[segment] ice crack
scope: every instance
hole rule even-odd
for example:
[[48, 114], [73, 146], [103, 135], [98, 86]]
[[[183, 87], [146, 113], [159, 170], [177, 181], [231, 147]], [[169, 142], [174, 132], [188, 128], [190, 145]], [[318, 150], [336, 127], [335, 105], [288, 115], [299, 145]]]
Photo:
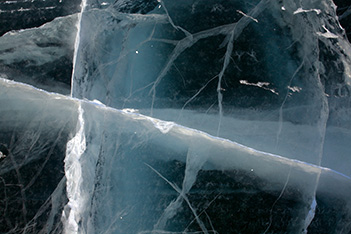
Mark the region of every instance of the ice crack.
[[79, 223], [81, 219], [81, 211], [85, 209], [85, 205], [86, 198], [81, 193], [81, 188], [83, 180], [80, 159], [86, 149], [86, 143], [84, 125], [85, 125], [83, 115], [84, 112], [82, 108], [81, 103], [79, 103], [78, 114], [79, 112], [78, 121], [79, 129], [77, 133], [67, 144], [65, 163], [65, 172], [67, 180], [67, 194], [69, 201], [66, 207], [71, 210], [67, 213], [65, 209], [63, 216], [67, 221], [65, 228], [65, 233], [78, 233], [79, 229]]

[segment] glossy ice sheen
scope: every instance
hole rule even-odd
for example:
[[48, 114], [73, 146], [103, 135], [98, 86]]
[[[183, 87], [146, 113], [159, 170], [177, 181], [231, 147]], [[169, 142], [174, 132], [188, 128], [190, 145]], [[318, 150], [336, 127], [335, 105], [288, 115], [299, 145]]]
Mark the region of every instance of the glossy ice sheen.
[[[1, 213], [0, 230], [9, 233], [153, 233], [349, 233], [351, 229], [351, 179], [349, 143], [351, 139], [350, 109], [351, 47], [339, 23], [335, 5], [329, 0], [316, 1], [310, 0], [299, 1], [187, 0], [131, 0], [105, 1], [83, 0], [81, 14], [59, 18], [38, 28], [9, 33], [0, 38], [0, 66], [4, 79], [0, 79], [0, 137]], [[58, 74], [67, 74], [72, 65], [66, 67], [58, 61], [71, 56], [73, 60], [72, 80], [66, 75], [57, 80]], [[47, 91], [65, 93], [71, 88], [71, 97]], [[339, 18], [347, 19], [347, 9]], [[22, 44], [22, 52], [17, 49], [16, 43]], [[53, 72], [56, 78], [50, 81], [50, 76]], [[23, 63], [33, 69], [27, 71]]]

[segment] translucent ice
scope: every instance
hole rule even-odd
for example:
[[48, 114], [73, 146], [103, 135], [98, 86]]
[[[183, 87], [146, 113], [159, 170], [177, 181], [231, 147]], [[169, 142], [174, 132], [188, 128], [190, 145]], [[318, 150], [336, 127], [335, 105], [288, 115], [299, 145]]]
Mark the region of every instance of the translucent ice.
[[[351, 161], [349, 145], [351, 138], [350, 77], [351, 47], [339, 22], [334, 3], [328, 0], [249, 1], [239, 0], [104, 0], [83, 0], [81, 14], [59, 18], [38, 28], [9, 33], [0, 38], [0, 67], [4, 79], [0, 79], [0, 207], [1, 214], [0, 230], [10, 233], [153, 233], [349, 233], [351, 229]], [[72, 77], [60, 75], [64, 66], [56, 61], [72, 56], [74, 61]], [[63, 91], [56, 86], [63, 79], [67, 83]], [[70, 97], [47, 91], [66, 93], [71, 88]], [[50, 81], [50, 74], [55, 74], [56, 79]], [[341, 17], [347, 17], [348, 9]]]

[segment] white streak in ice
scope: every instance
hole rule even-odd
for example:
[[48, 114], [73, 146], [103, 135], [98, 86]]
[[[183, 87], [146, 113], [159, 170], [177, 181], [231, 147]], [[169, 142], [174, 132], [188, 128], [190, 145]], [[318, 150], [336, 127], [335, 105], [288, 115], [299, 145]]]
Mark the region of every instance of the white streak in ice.
[[318, 16], [321, 12], [321, 10], [317, 9], [310, 9], [306, 10], [301, 8], [298, 8], [297, 10], [292, 13], [294, 14], [305, 13], [312, 12], [316, 12]]
[[82, 170], [81, 166], [80, 159], [86, 149], [86, 143], [84, 127], [84, 121], [83, 114], [84, 112], [80, 103], [78, 110], [79, 115], [78, 120], [79, 129], [75, 136], [67, 143], [65, 163], [65, 173], [67, 180], [67, 194], [69, 201], [63, 214], [63, 218], [68, 220], [65, 224], [65, 233], [78, 233], [78, 224], [81, 218], [80, 215], [82, 208], [83, 210], [85, 205], [85, 200], [84, 195], [81, 194], [81, 185], [83, 181], [82, 174]]
[[84, 11], [86, 4], [86, 0], [82, 0], [81, 5], [81, 11], [78, 16], [77, 27], [77, 31], [75, 43], [74, 49], [73, 62], [73, 67], [71, 81], [71, 96], [72, 96], [74, 88], [74, 83], [75, 85], [74, 78], [75, 70], [77, 57], [80, 41], [81, 25], [82, 15]]

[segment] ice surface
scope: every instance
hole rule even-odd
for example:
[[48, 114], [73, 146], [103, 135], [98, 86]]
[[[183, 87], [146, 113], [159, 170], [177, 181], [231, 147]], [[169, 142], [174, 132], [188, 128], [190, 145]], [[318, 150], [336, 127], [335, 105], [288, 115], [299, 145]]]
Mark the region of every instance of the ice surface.
[[[349, 108], [334, 99], [349, 99], [339, 92], [349, 90], [350, 80], [349, 68], [350, 64], [350, 46], [343, 36], [343, 31], [337, 21], [334, 4], [330, 1], [315, 2], [311, 1], [298, 2], [292, 1], [281, 3], [264, 0], [249, 4], [243, 1], [195, 2], [184, 2], [162, 1], [147, 14], [130, 11], [130, 17], [121, 14], [123, 1], [102, 8], [87, 1], [82, 13], [80, 28], [80, 43], [77, 49], [72, 84], [72, 95], [79, 98], [98, 99], [110, 107], [138, 109], [141, 113], [201, 130], [215, 136], [222, 137], [267, 152], [282, 155], [319, 166], [325, 165], [350, 176], [350, 170], [345, 168], [343, 159], [348, 158], [349, 151], [334, 143], [334, 134], [343, 136], [345, 128], [349, 129], [349, 117], [340, 129], [339, 107], [349, 112]], [[290, 231], [306, 232], [314, 218], [316, 210], [316, 195], [321, 177], [318, 171], [309, 182], [304, 196], [307, 207], [300, 210], [296, 222], [290, 225]], [[185, 184], [180, 189], [147, 164], [179, 194], [178, 198], [169, 204], [154, 228], [158, 232], [167, 229], [167, 222], [175, 217], [183, 201], [188, 204], [202, 232], [209, 232], [185, 196], [190, 191]], [[103, 24], [89, 23], [101, 19]], [[217, 13], [222, 20], [213, 20]], [[183, 180], [188, 180], [186, 168]], [[290, 173], [286, 184], [292, 181]], [[205, 156], [207, 148], [199, 154]], [[336, 166], [335, 161], [343, 162]], [[199, 171], [201, 167], [192, 170]], [[191, 188], [194, 182], [189, 182]]]
[[[0, 38], [0, 57], [3, 76], [0, 80], [0, 180], [2, 187], [0, 209], [2, 216], [0, 230], [9, 233], [206, 233], [348, 233], [351, 229], [351, 161], [349, 145], [351, 138], [350, 80], [351, 76], [351, 47], [339, 22], [334, 3], [328, 0], [281, 1], [203, 0], [186, 1], [154, 0], [83, 0], [81, 13], [57, 19], [38, 28], [9, 33]], [[72, 78], [67, 76], [52, 81], [41, 68], [51, 71], [62, 57], [71, 57], [74, 61]], [[66, 92], [56, 86], [62, 80], [71, 85], [71, 97], [63, 96]], [[26, 68], [35, 66], [29, 73]]]
[[0, 71], [1, 77], [31, 84], [46, 90], [66, 94], [70, 94], [70, 80], [69, 75], [71, 71], [72, 61], [73, 57], [74, 41], [76, 34], [76, 27], [77, 15], [70, 15], [72, 16], [60, 17], [40, 27], [12, 32], [7, 33], [0, 38]]
[[[340, 119], [337, 113], [341, 109], [349, 113], [349, 107], [340, 102], [348, 102], [342, 93], [349, 92], [350, 72], [350, 46], [342, 35], [343, 31], [338, 24], [332, 2], [317, 3], [306, 1], [301, 7], [298, 2], [277, 3], [269, 1], [261, 1], [254, 4], [248, 4], [243, 1], [180, 3], [163, 1], [147, 14], [131, 14], [127, 18], [125, 13], [118, 12], [121, 3], [107, 7], [98, 7], [88, 3], [82, 16], [80, 45], [77, 51], [76, 67], [73, 77], [72, 95], [79, 98], [97, 99], [110, 107], [138, 109], [142, 113], [195, 128], [263, 150], [316, 164], [330, 165], [328, 156], [321, 162], [327, 121], [331, 129], [341, 121], [348, 122]], [[241, 122], [241, 128], [250, 135], [237, 137], [243, 131], [235, 131], [231, 129], [235, 122]], [[310, 130], [301, 136], [299, 128]], [[347, 150], [338, 156], [345, 158], [348, 154]], [[221, 20], [212, 20], [217, 14], [221, 16]], [[265, 138], [261, 140], [254, 140], [259, 137]], [[342, 171], [349, 175], [350, 171]], [[195, 121], [194, 115], [199, 116]]]
[[[280, 210], [285, 203], [289, 208], [289, 214], [283, 224], [272, 222], [271, 227], [280, 229], [292, 228], [300, 222], [295, 215], [304, 210], [307, 215], [309, 203], [304, 196], [309, 195], [314, 184], [316, 175], [321, 175], [317, 195], [322, 200], [326, 197], [342, 202], [346, 217], [336, 221], [340, 227], [346, 227], [349, 203], [348, 198], [351, 191], [351, 179], [332, 170], [256, 150], [222, 138], [214, 137], [203, 132], [174, 124], [165, 134], [155, 125], [159, 120], [136, 113], [117, 110], [91, 102], [77, 100], [51, 93], [47, 93], [18, 83], [1, 80], [2, 100], [12, 100], [12, 107], [17, 110], [19, 116], [29, 116], [26, 106], [41, 119], [38, 124], [42, 124], [41, 139], [48, 139], [51, 134], [55, 137], [55, 129], [62, 131], [64, 125], [71, 138], [67, 145], [65, 172], [67, 180], [67, 196], [69, 200], [63, 213], [65, 229], [67, 233], [146, 233], [166, 231], [173, 232], [189, 231], [218, 232], [239, 230], [241, 219], [229, 226], [224, 221], [216, 223], [211, 220], [218, 220], [215, 215], [223, 215], [228, 212], [222, 207], [233, 198], [238, 199], [243, 202], [246, 196], [259, 199], [270, 198], [265, 201], [272, 205], [276, 196], [285, 185], [285, 192], [280, 198], [283, 203], [278, 206]], [[266, 211], [261, 220], [268, 223], [270, 218], [276, 221], [280, 214], [268, 205], [259, 203], [254, 205]], [[22, 153], [16, 153], [16, 148], [9, 147], [17, 164], [28, 164], [41, 158], [19, 158]], [[51, 133], [43, 131], [47, 123], [46, 118], [54, 121], [55, 125], [50, 125]], [[51, 209], [62, 210], [63, 201]], [[253, 230], [265, 230], [265, 225], [257, 225]], [[32, 146], [33, 152], [39, 156], [33, 149], [42, 147], [39, 142]], [[243, 210], [248, 205], [238, 204]], [[48, 142], [49, 148], [57, 144]], [[9, 137], [14, 137], [15, 133], [11, 132]], [[15, 147], [24, 146], [18, 142]], [[43, 99], [47, 104], [43, 109]], [[43, 153], [44, 158], [50, 156]], [[53, 190], [53, 195], [59, 192]], [[287, 226], [290, 221], [292, 227]]]
[[1, 36], [5, 33], [10, 31], [27, 29], [29, 28], [38, 27], [44, 24], [53, 20], [58, 17], [65, 16], [76, 13], [80, 11], [80, 4], [81, 0], [15, 0], [5, 0], [0, 2], [0, 21], [2, 22], [0, 30], [0, 34]]
[[37, 91], [33, 87], [10, 81], [1, 79], [0, 91], [1, 129], [0, 135], [1, 151], [6, 153], [6, 157], [1, 159], [0, 169], [1, 187], [0, 191], [1, 201], [0, 208], [1, 212], [0, 231], [5, 233], [56, 233], [63, 229], [60, 222], [63, 207], [67, 201], [67, 197], [65, 193], [66, 182], [63, 161], [65, 157], [65, 149], [67, 141], [72, 137], [77, 120], [77, 107], [69, 103], [66, 97]]

